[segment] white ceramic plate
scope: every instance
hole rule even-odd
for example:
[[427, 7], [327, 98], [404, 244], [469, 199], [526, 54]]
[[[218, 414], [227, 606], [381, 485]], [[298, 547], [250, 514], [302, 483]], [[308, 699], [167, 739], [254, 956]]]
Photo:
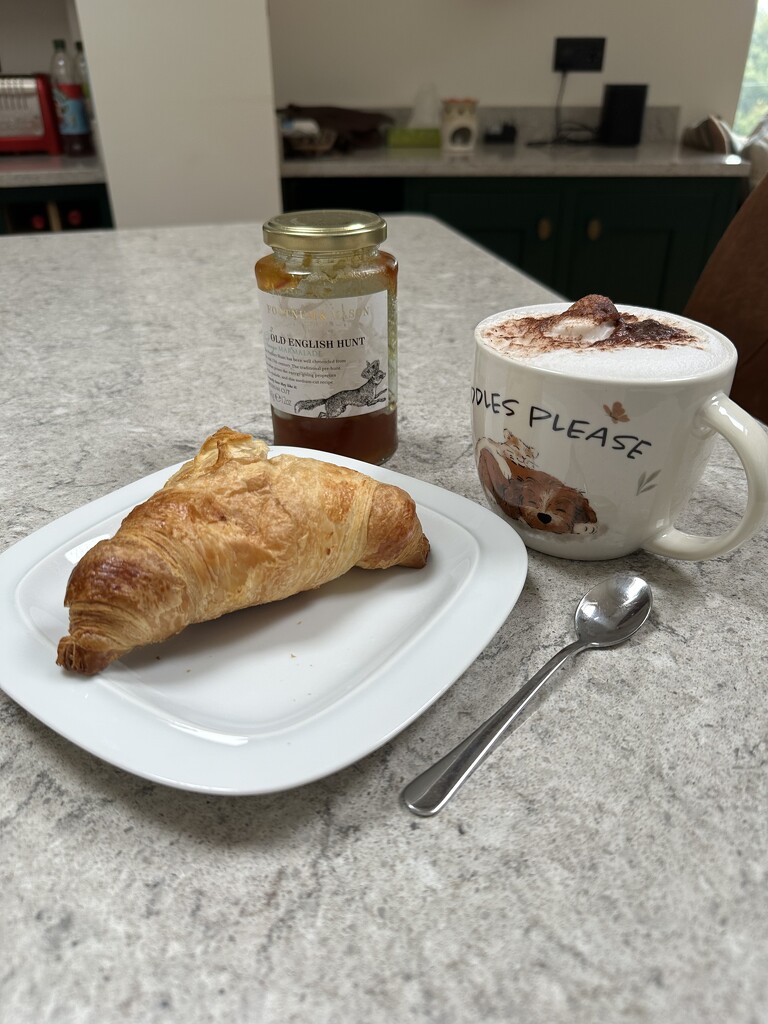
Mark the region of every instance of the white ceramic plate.
[[67, 580], [74, 564], [96, 540], [113, 534], [127, 511], [159, 489], [178, 466], [163, 470], [89, 504], [39, 530], [0, 555], [0, 606], [5, 636], [0, 684], [7, 694], [53, 730], [101, 758], [139, 776], [179, 788], [217, 794], [253, 794], [283, 790], [326, 776], [375, 750], [419, 716], [459, 677], [497, 631], [517, 602], [528, 571], [526, 550], [515, 531], [490, 511], [458, 495], [380, 467], [302, 449], [273, 448], [271, 454], [289, 452], [349, 466], [410, 492], [432, 548], [426, 569], [354, 570], [318, 590], [190, 627], [169, 641], [133, 652], [94, 678], [71, 675], [55, 665], [57, 642], [67, 632], [68, 615], [62, 603]]

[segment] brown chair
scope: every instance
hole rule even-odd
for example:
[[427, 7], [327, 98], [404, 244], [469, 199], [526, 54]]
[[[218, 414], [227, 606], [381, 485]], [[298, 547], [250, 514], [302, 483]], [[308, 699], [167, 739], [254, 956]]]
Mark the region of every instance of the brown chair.
[[749, 195], [732, 220], [706, 264], [684, 310], [685, 315], [711, 326], [731, 339], [740, 354], [731, 394], [732, 398], [755, 417], [768, 423], [768, 175]]

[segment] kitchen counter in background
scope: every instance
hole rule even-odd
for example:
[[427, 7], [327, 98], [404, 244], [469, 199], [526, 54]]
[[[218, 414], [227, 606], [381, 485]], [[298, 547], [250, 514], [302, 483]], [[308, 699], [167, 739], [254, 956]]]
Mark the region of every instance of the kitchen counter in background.
[[[317, 157], [283, 159], [281, 167], [282, 178], [387, 177], [522, 177], [533, 176], [556, 177], [588, 176], [635, 177], [722, 177], [746, 179], [749, 175], [749, 163], [738, 157], [727, 157], [685, 148], [675, 143], [657, 142], [628, 148], [580, 145], [528, 146], [523, 143], [480, 146], [469, 156], [446, 156], [438, 149], [391, 149], [386, 146], [344, 154], [338, 153]], [[0, 188], [47, 186], [71, 184], [105, 184], [105, 176], [99, 157], [75, 158], [42, 154], [4, 155], [0, 156]]]
[[331, 206], [370, 209], [383, 214], [395, 212], [427, 213], [436, 216], [557, 292], [572, 299], [591, 292], [609, 294], [615, 301], [681, 312], [707, 260], [748, 189], [749, 164], [737, 157], [724, 157], [661, 141], [625, 148], [594, 145], [481, 145], [472, 155], [446, 156], [439, 150], [380, 149], [302, 159], [286, 159], [283, 163], [283, 198], [285, 210]]
[[64, 230], [79, 230], [111, 227], [113, 222], [102, 164], [97, 156], [79, 158], [41, 154], [11, 155], [3, 153], [0, 157], [0, 234], [33, 233]]
[[284, 178], [385, 177], [687, 177], [749, 178], [749, 163], [736, 156], [724, 156], [687, 148], [672, 142], [654, 142], [632, 147], [612, 147], [596, 145], [555, 145], [529, 146], [524, 143], [481, 145], [470, 155], [445, 155], [438, 149], [392, 149], [384, 147], [345, 154], [337, 153], [310, 158], [283, 159], [281, 173]]
[[[427, 213], [443, 220], [558, 293], [571, 297], [591, 292], [609, 294], [615, 301], [682, 311], [704, 265], [746, 192], [750, 165], [737, 157], [725, 157], [684, 148], [673, 142], [655, 141], [628, 148], [593, 145], [482, 145], [472, 155], [447, 156], [438, 149], [417, 150], [380, 148], [302, 159], [284, 159], [281, 171], [284, 209], [351, 207], [383, 213]], [[63, 157], [28, 156], [0, 158], [0, 232], [112, 226], [109, 199], [98, 159], [74, 160]]]
[[[339, 1024], [510, 1024], [751, 1024], [768, 1019], [768, 889], [766, 882], [768, 775], [765, 622], [768, 534], [764, 530], [741, 550], [710, 562], [676, 562], [641, 552], [610, 564], [565, 561], [531, 552], [527, 581], [518, 604], [485, 650], [429, 710], [372, 754], [329, 777], [286, 792], [239, 798], [174, 790], [128, 774], [71, 744], [0, 693], [0, 909], [3, 940], [0, 1016], [5, 1024]], [[272, 437], [253, 262], [265, 252], [259, 224], [4, 238], [3, 282], [14, 308], [2, 321], [4, 371], [0, 378], [0, 548], [122, 485], [187, 458], [222, 423]], [[469, 414], [474, 325], [501, 308], [551, 299], [551, 292], [431, 218], [392, 216], [388, 246], [400, 260], [400, 447], [388, 466], [485, 504], [473, 461]], [[401, 786], [465, 736], [571, 637], [578, 597], [615, 568], [645, 575], [656, 592], [653, 618], [642, 634], [617, 650], [584, 653], [561, 669], [531, 714], [436, 819], [415, 819], [397, 803]], [[708, 533], [732, 526], [745, 490], [735, 455], [721, 444], [683, 527]], [[40, 642], [38, 655], [54, 674], [54, 645]]]
[[0, 189], [44, 187], [67, 185], [105, 185], [105, 176], [100, 159], [96, 156], [78, 158], [43, 154], [12, 155], [2, 154], [0, 158]]

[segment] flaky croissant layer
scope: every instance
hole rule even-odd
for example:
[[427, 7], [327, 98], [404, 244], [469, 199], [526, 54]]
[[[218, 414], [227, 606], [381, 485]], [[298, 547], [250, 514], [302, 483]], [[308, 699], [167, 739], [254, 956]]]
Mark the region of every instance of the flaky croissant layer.
[[411, 497], [400, 488], [378, 482], [362, 473], [309, 458], [281, 455], [269, 460], [267, 443], [223, 427], [205, 441], [199, 452], [157, 492], [127, 515], [114, 537], [97, 543], [78, 563], [70, 576], [64, 602], [70, 613], [69, 634], [58, 643], [57, 664], [84, 674], [94, 674], [135, 647], [164, 640], [193, 623], [213, 619], [237, 609], [265, 603], [321, 586], [356, 566], [371, 569], [400, 565], [419, 568], [425, 565], [429, 549]]

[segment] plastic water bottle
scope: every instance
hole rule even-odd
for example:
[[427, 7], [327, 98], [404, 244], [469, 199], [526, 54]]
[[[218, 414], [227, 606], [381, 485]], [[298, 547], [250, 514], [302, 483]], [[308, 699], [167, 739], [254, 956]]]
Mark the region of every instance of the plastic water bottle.
[[50, 70], [51, 81], [63, 151], [66, 155], [73, 156], [89, 155], [93, 153], [93, 141], [85, 104], [82, 85], [71, 59], [66, 51], [66, 42], [61, 39], [54, 39], [53, 44], [54, 49]]
[[93, 127], [94, 115], [89, 73], [83, 43], [78, 40], [75, 44], [75, 68], [78, 80], [81, 86], [86, 110], [86, 114], [92, 128]]

